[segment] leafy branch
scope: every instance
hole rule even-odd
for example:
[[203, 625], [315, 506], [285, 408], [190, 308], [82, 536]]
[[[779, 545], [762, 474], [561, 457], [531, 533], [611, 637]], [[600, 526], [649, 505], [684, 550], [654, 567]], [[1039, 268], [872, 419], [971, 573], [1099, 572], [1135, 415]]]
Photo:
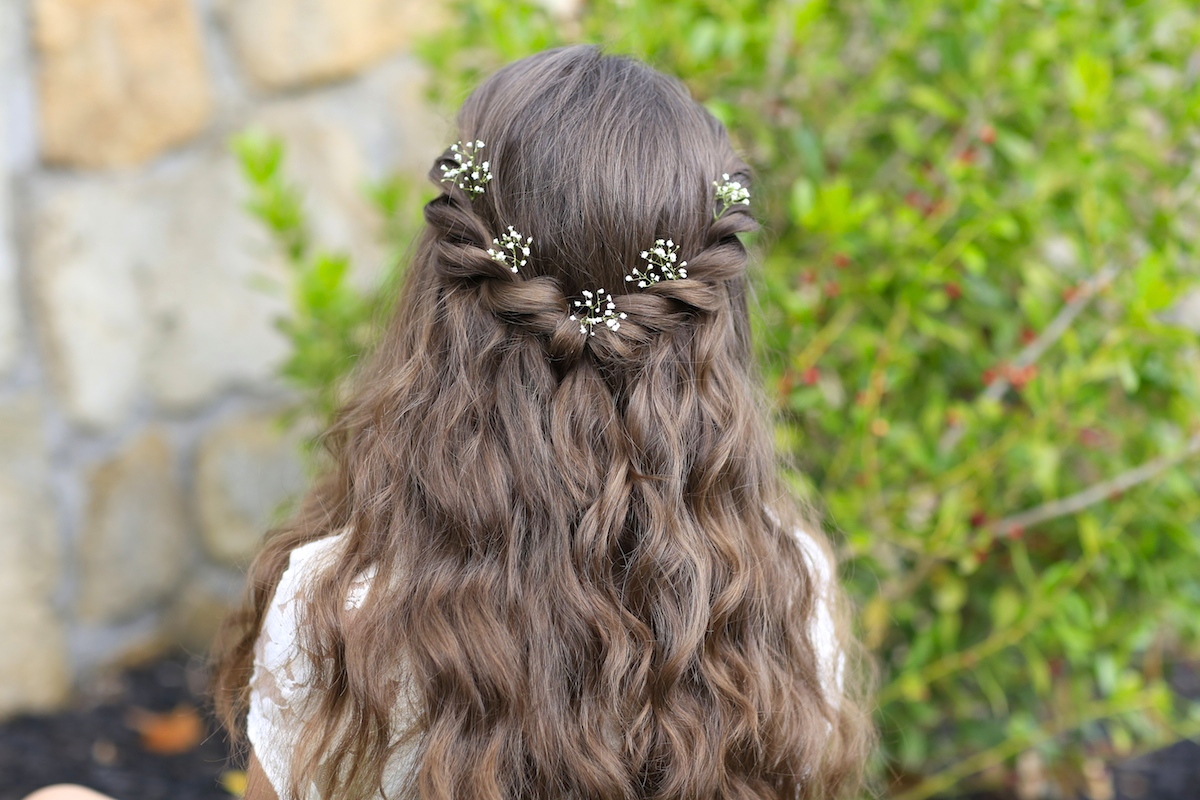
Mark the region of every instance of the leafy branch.
[[[398, 273], [395, 266], [384, 269], [377, 283], [367, 291], [357, 288], [350, 279], [350, 262], [347, 254], [327, 251], [314, 244], [301, 192], [285, 175], [285, 150], [282, 140], [252, 128], [233, 137], [231, 144], [250, 194], [246, 209], [268, 232], [285, 261], [289, 273], [290, 314], [276, 323], [293, 345], [280, 373], [305, 395], [305, 413], [315, 417], [319, 427], [325, 427], [341, 403], [344, 384], [362, 354], [372, 345], [377, 329], [377, 318], [390, 300]], [[367, 187], [367, 196], [392, 227], [407, 211], [398, 182], [393, 181]]]
[[1159, 708], [1170, 699], [1161, 685], [1150, 687], [1140, 692], [1126, 696], [1112, 697], [1086, 703], [1064, 718], [1044, 724], [1026, 736], [1009, 738], [995, 745], [957, 762], [946, 768], [932, 774], [910, 789], [895, 795], [894, 800], [923, 800], [953, 787], [964, 779], [1002, 763], [1024, 751], [1041, 745], [1093, 723], [1123, 715]]
[[1071, 495], [1048, 502], [1002, 519], [992, 524], [989, 529], [1002, 536], [1012, 536], [1030, 527], [1060, 517], [1075, 514], [1091, 506], [1113, 498], [1142, 483], [1149, 481], [1194, 456], [1200, 454], [1200, 433], [1191, 437], [1179, 452], [1159, 456], [1134, 468]]
[[[1107, 265], [1093, 277], [1080, 283], [1074, 294], [1045, 329], [1013, 358], [1011, 365], [1014, 370], [1021, 370], [1036, 363], [1067, 330], [1095, 295], [1112, 283], [1120, 272], [1114, 265]], [[965, 432], [963, 422], [959, 420], [948, 426], [938, 443], [938, 451], [946, 455], [957, 446]], [[1001, 374], [982, 391], [979, 399], [985, 402], [998, 402], [1012, 385], [1008, 375]]]

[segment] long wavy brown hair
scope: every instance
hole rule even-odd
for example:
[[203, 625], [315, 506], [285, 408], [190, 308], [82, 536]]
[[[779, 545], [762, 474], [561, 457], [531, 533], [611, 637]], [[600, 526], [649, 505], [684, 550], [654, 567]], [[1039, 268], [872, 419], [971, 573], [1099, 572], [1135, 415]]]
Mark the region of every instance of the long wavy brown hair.
[[[825, 694], [811, 635], [819, 580], [793, 535], [798, 527], [825, 541], [784, 487], [752, 359], [746, 250], [738, 235], [758, 228], [745, 204], [722, 211], [712, 184], [725, 173], [748, 187], [751, 173], [731, 148], [725, 129], [674, 80], [635, 60], [577, 45], [536, 54], [500, 69], [466, 100], [458, 121], [463, 141], [483, 140], [494, 178], [478, 196], [440, 179], [453, 154], [447, 149], [428, 174], [445, 192], [425, 206], [426, 228], [414, 252], [391, 324], [326, 440], [334, 464], [289, 523], [270, 537], [250, 569], [245, 608], [229, 618], [216, 652], [215, 693], [222, 720], [235, 733], [246, 709], [255, 638], [290, 552], [303, 544], [345, 529], [349, 538], [335, 565], [312, 578], [313, 602], [304, 618], [301, 643], [318, 667], [302, 745], [292, 756], [293, 793], [315, 780], [324, 798], [362, 798], [381, 790], [384, 766], [400, 747], [417, 748], [408, 797], [427, 800], [525, 798], [598, 800], [837, 797], [857, 791], [872, 735], [858, 686], [863, 682], [839, 589], [832, 587], [840, 648], [848, 657], [842, 692]], [[688, 276], [639, 288], [623, 279], [657, 238], [674, 240]], [[625, 320], [583, 336], [571, 300], [595, 288], [608, 288]], [[519, 274], [487, 255], [493, 239], [511, 225], [534, 241]], [[347, 610], [344, 601], [355, 577], [374, 565], [378, 574], [362, 608]], [[404, 686], [417, 712], [408, 730], [397, 730], [393, 710]]]

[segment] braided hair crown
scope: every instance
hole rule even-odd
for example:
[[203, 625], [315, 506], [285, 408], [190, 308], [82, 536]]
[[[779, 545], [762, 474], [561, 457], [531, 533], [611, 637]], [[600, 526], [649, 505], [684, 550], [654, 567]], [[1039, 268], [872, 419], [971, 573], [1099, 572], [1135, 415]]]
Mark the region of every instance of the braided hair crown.
[[[595, 362], [614, 368], [637, 365], [665, 337], [685, 336], [696, 324], [733, 324], [726, 312], [742, 293], [747, 254], [737, 235], [758, 228], [748, 208], [749, 169], [733, 153], [722, 125], [691, 99], [683, 85], [631, 59], [606, 56], [590, 46], [552, 50], [504, 68], [463, 107], [458, 124], [464, 138], [443, 151], [428, 174], [445, 192], [426, 205], [425, 218], [435, 242], [437, 275], [446, 292], [469, 292], [477, 308], [509, 328], [538, 338], [553, 362], [568, 369], [589, 353]], [[548, 69], [560, 77], [532, 95], [507, 91], [524, 70]]]

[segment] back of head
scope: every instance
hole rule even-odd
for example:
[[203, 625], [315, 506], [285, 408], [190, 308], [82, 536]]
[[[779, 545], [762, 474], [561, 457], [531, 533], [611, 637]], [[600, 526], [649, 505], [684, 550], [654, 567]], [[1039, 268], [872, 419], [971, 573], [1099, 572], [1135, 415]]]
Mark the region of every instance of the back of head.
[[[308, 496], [304, 509], [255, 562], [243, 636], [225, 660], [224, 676], [242, 665], [290, 549], [343, 528], [351, 541], [335, 568], [321, 578], [306, 636], [325, 692], [295, 766], [337, 798], [374, 785], [398, 746], [419, 747], [412, 797], [633, 798], [819, 797], [852, 789], [864, 757], [866, 727], [854, 703], [824, 687], [810, 632], [817, 596], [817, 578], [792, 534], [800, 519], [779, 480], [767, 419], [751, 375], [745, 250], [736, 235], [757, 228], [748, 206], [719, 202], [713, 182], [750, 179], [720, 124], [676, 82], [638, 62], [581, 46], [542, 52], [499, 70], [466, 100], [458, 120], [463, 146], [443, 153], [429, 175], [445, 192], [425, 206], [426, 222], [388, 334], [329, 439], [337, 467]], [[407, 674], [423, 713], [402, 744], [390, 713], [395, 689], [379, 676]], [[651, 280], [630, 280], [660, 239], [687, 267]], [[393, 580], [377, 581], [366, 604], [349, 617], [340, 604], [352, 580], [372, 566]], [[614, 310], [589, 321], [582, 305], [604, 288]], [[529, 249], [505, 260], [499, 240], [511, 227]], [[472, 148], [476, 179], [447, 180]]]
[[[426, 216], [443, 249], [440, 261], [446, 279], [486, 281], [482, 307], [544, 339], [553, 355], [573, 364], [586, 345], [569, 324], [557, 325], [569, 299], [601, 287], [611, 294], [622, 292], [641, 254], [658, 239], [670, 239], [689, 260], [689, 281], [659, 283], [646, 292], [632, 292], [621, 298], [620, 309], [628, 314], [623, 333], [587, 340], [596, 358], [614, 368], [628, 367], [637, 347], [671, 333], [684, 322], [731, 309], [719, 285], [730, 280], [740, 289], [746, 256], [734, 234], [757, 227], [743, 205], [735, 206], [714, 222], [714, 178], [727, 173], [748, 183], [747, 167], [733, 154], [722, 126], [690, 98], [682, 85], [632, 59], [608, 56], [591, 47], [570, 47], [541, 53], [505, 67], [483, 84], [463, 105], [459, 125], [463, 140], [484, 142], [493, 177], [478, 197], [450, 184], [446, 195], [430, 205]], [[519, 276], [482, 258], [492, 238], [510, 225], [535, 242]], [[430, 173], [436, 181], [452, 153]]]
[[486, 141], [496, 178], [474, 204], [483, 221], [502, 230], [510, 223], [542, 244], [529, 272], [559, 278], [571, 294], [594, 282], [617, 288], [645, 245], [666, 232], [686, 251], [696, 251], [706, 245], [706, 229], [712, 221], [712, 180], [724, 172], [743, 172], [745, 168], [734, 155], [719, 124], [690, 98], [681, 84], [632, 59], [608, 56], [591, 47], [572, 47], [540, 53], [501, 69], [469, 97], [459, 116], [462, 138]]

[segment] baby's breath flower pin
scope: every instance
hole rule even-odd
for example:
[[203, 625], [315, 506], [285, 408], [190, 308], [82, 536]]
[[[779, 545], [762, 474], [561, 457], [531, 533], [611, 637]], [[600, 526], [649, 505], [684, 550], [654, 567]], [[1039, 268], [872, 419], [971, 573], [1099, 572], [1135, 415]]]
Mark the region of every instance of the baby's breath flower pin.
[[738, 204], [749, 205], [750, 194], [747, 188], [743, 187], [739, 181], [731, 181], [729, 173], [723, 173], [722, 182], [712, 181], [716, 191], [716, 199], [723, 203], [722, 208], [714, 213], [714, 219], [718, 218], [733, 205]]
[[649, 263], [645, 269], [635, 268], [631, 274], [625, 276], [626, 282], [636, 281], [639, 288], [644, 288], [661, 280], [673, 280], [687, 277], [686, 261], [678, 261], [678, 248], [671, 239], [657, 239], [651, 249], [643, 252], [639, 255]]
[[585, 289], [582, 293], [585, 299], [574, 301], [574, 306], [586, 315], [580, 318], [573, 312], [569, 318], [573, 321], [580, 321], [580, 332], [589, 335], [596, 335], [592, 327], [602, 323], [615, 332], [620, 326], [619, 320], [627, 318], [627, 314], [623, 312], [616, 312], [614, 302], [611, 296], [602, 288], [594, 293]]
[[443, 181], [451, 181], [464, 190], [473, 195], [483, 194], [485, 185], [492, 179], [488, 160], [476, 165], [475, 159], [478, 151], [484, 148], [484, 142], [477, 140], [467, 143], [458, 142], [451, 145], [452, 158], [457, 164], [452, 167], [442, 163]]
[[498, 239], [494, 238], [493, 243], [498, 249], [489, 248], [487, 252], [493, 259], [509, 266], [512, 272], [517, 273], [519, 266], [525, 266], [530, 253], [531, 237], [524, 237], [510, 225], [507, 232]]

